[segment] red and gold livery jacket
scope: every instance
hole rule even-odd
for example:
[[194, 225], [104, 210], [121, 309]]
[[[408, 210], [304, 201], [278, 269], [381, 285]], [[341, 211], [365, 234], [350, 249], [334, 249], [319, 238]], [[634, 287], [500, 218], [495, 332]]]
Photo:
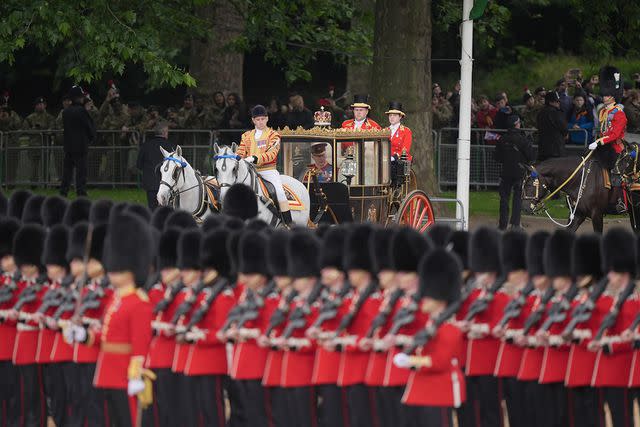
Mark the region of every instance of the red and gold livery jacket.
[[494, 376], [499, 377], [516, 377], [519, 369], [524, 352], [524, 348], [513, 343], [517, 336], [521, 335], [523, 331], [525, 322], [531, 312], [536, 297], [528, 296], [522, 308], [518, 317], [509, 320], [505, 328], [505, 334], [501, 341], [494, 372]]
[[452, 323], [445, 323], [439, 329], [431, 341], [417, 350], [416, 355], [418, 359], [428, 355], [429, 362], [415, 368], [411, 373], [402, 398], [402, 404], [413, 406], [458, 407], [466, 400], [466, 392], [464, 375], [458, 360], [463, 350], [463, 333]]
[[115, 290], [107, 306], [104, 316], [101, 329], [97, 331], [90, 331], [86, 345], [96, 345], [100, 347], [93, 383], [96, 388], [121, 389], [126, 389], [128, 382], [128, 368], [133, 359], [143, 359], [147, 356], [151, 335], [151, 329], [152, 307], [145, 292], [132, 286]]
[[[218, 295], [209, 306], [207, 312], [191, 331], [187, 331], [187, 340], [190, 333], [199, 334], [198, 339], [188, 345], [188, 351], [184, 374], [189, 376], [206, 375], [227, 375], [226, 343], [216, 337], [217, 333], [225, 323], [228, 314], [235, 303], [235, 298], [232, 289], [227, 288]], [[207, 301], [210, 297], [213, 290], [210, 286], [201, 291], [198, 295], [192, 314], [204, 307], [206, 309]]]
[[626, 114], [624, 112], [624, 106], [620, 104], [610, 104], [612, 105], [602, 107], [599, 113], [599, 126], [600, 137], [603, 138], [602, 143], [605, 144], [611, 144], [618, 155], [624, 149], [622, 141], [623, 141], [625, 134], [627, 122]]
[[[399, 157], [402, 153], [405, 149], [409, 160], [412, 160], [412, 155], [411, 157], [410, 151], [412, 143], [412, 133], [411, 129], [401, 124], [396, 130], [396, 131], [390, 134], [391, 150], [391, 155], [396, 155]], [[389, 128], [391, 133], [391, 128]]]
[[[310, 305], [309, 312], [304, 318], [304, 326], [296, 329], [291, 333], [291, 337], [287, 340], [290, 345], [284, 352], [282, 362], [282, 366], [281, 387], [306, 387], [312, 385], [312, 379], [316, 349], [316, 342], [307, 338], [305, 335], [306, 330], [310, 327], [317, 318], [320, 306], [320, 302], [316, 302]], [[295, 297], [291, 304], [289, 311], [289, 317], [297, 310], [302, 308], [306, 303], [305, 298]]]
[[[152, 369], [162, 369], [171, 368], [174, 357], [176, 346], [175, 337], [173, 333], [168, 333], [167, 328], [173, 318], [176, 311], [179, 306], [184, 299], [185, 294], [181, 291], [166, 308], [166, 309], [155, 314], [151, 323], [153, 335], [149, 349], [149, 353], [145, 363], [146, 367]], [[152, 307], [156, 307], [161, 301], [171, 293], [171, 288], [161, 283], [157, 283], [149, 290], [149, 299]]]
[[18, 297], [18, 302], [26, 292], [30, 292], [29, 288], [33, 287], [37, 287], [35, 298], [31, 301], [25, 304], [18, 310], [17, 333], [13, 350], [12, 361], [14, 365], [25, 365], [37, 363], [36, 356], [38, 349], [39, 334], [40, 329], [39, 324], [33, 317], [41, 305], [42, 299], [47, 290], [46, 285], [39, 285], [33, 280], [28, 280], [18, 284], [18, 287], [22, 289]]
[[[94, 280], [82, 289], [82, 298], [92, 292], [98, 292], [102, 295], [99, 298], [99, 306], [95, 308], [89, 308], [84, 312], [81, 320], [83, 325], [88, 328], [99, 329], [106, 309], [113, 295], [114, 291], [110, 286], [103, 287], [99, 280]], [[88, 346], [75, 342], [73, 350], [73, 361], [76, 363], [97, 363], [99, 352], [99, 346]]]
[[274, 130], [270, 128], [266, 128], [258, 139], [255, 138], [256, 130], [246, 132], [242, 135], [240, 144], [237, 149], [236, 154], [242, 157], [254, 156], [258, 159], [256, 165], [258, 171], [269, 170], [275, 169], [278, 155], [280, 148], [280, 135]]
[[15, 304], [17, 301], [18, 296], [25, 284], [25, 282], [17, 281], [17, 283], [12, 283], [12, 278], [10, 274], [6, 273], [0, 275], [0, 288], [12, 286], [13, 288], [4, 292], [11, 292], [8, 300], [0, 304], [1, 321], [0, 322], [0, 361], [8, 361], [12, 360], [13, 351], [17, 332], [16, 329], [16, 320], [11, 320], [6, 318], [6, 311], [10, 310]]

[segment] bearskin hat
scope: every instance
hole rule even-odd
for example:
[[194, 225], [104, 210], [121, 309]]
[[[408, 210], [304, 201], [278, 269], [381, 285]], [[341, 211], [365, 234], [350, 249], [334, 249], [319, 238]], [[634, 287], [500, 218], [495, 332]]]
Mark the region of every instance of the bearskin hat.
[[202, 225], [203, 233], [207, 233], [208, 232], [224, 225], [226, 217], [221, 214], [213, 214], [206, 217]]
[[157, 261], [157, 267], [158, 271], [168, 268], [176, 268], [178, 255], [177, 252], [177, 246], [181, 231], [177, 228], [170, 228], [164, 231], [163, 231], [160, 237], [159, 242]]
[[257, 197], [253, 190], [249, 186], [242, 184], [234, 184], [229, 188], [224, 197], [222, 205], [222, 210], [224, 214], [244, 220], [256, 217], [258, 213]]
[[267, 276], [270, 274], [264, 261], [267, 247], [267, 238], [263, 234], [249, 231], [243, 231], [238, 242], [238, 253], [239, 257], [238, 264], [238, 272], [245, 274], [259, 274]]
[[436, 247], [446, 247], [449, 242], [451, 237], [454, 230], [450, 226], [446, 224], [437, 223], [427, 228], [427, 234]]
[[24, 208], [27, 201], [32, 195], [32, 193], [26, 190], [17, 190], [11, 194], [8, 202], [7, 215], [21, 221]]
[[286, 247], [286, 254], [288, 258], [288, 276], [292, 278], [315, 277], [319, 276], [320, 272], [319, 263], [320, 241], [313, 233], [305, 229], [301, 229], [293, 232], [288, 240]]
[[329, 230], [331, 226], [329, 224], [325, 223], [321, 223], [316, 227], [315, 232], [316, 236], [320, 239], [322, 239], [323, 238], [325, 233]]
[[287, 276], [289, 269], [288, 265], [290, 260], [287, 256], [287, 246], [290, 236], [290, 232], [286, 230], [278, 229], [268, 237], [266, 259], [267, 267], [271, 276]]
[[200, 247], [202, 235], [200, 230], [196, 228], [197, 229], [188, 229], [181, 232], [177, 245], [177, 267], [180, 269], [188, 269], [199, 270], [201, 269], [200, 260]]
[[95, 225], [104, 224], [108, 224], [110, 212], [113, 205], [113, 201], [106, 199], [101, 199], [92, 203], [89, 215], [89, 222]]
[[427, 297], [446, 302], [451, 303], [460, 298], [462, 277], [462, 265], [457, 255], [443, 248], [435, 248], [420, 260], [418, 271], [420, 280], [420, 293], [421, 297]]
[[457, 230], [452, 233], [448, 247], [448, 249], [457, 255], [462, 264], [464, 270], [469, 270], [469, 259], [468, 255], [469, 245], [469, 232], [465, 230]]
[[203, 269], [215, 269], [221, 277], [229, 277], [231, 270], [230, 256], [227, 250], [227, 243], [230, 235], [230, 231], [222, 228], [216, 228], [204, 234], [201, 242], [200, 259], [201, 265]]
[[84, 198], [77, 198], [69, 203], [66, 210], [63, 220], [63, 224], [67, 226], [67, 227], [71, 227], [77, 223], [83, 221], [88, 221], [91, 207], [91, 203], [88, 199]]
[[268, 232], [269, 226], [267, 223], [262, 220], [257, 218], [254, 218], [250, 220], [249, 219], [245, 227], [246, 230]]
[[137, 216], [128, 214], [116, 214], [110, 221], [104, 245], [104, 264], [107, 271], [112, 272], [130, 271], [134, 274], [136, 286], [144, 286], [148, 277], [153, 259], [152, 238], [149, 226]]
[[235, 275], [238, 273], [239, 263], [239, 244], [240, 238], [243, 232], [242, 230], [238, 230], [230, 229], [230, 234], [227, 240], [227, 248], [226, 248], [230, 258], [230, 264], [231, 270], [230, 275]]
[[376, 227], [372, 232], [369, 241], [369, 255], [372, 261], [374, 271], [379, 272], [385, 270], [393, 270], [393, 264], [390, 250], [389, 249], [392, 240], [395, 233], [395, 229], [388, 228]]
[[0, 258], [13, 254], [13, 240], [16, 233], [20, 227], [20, 223], [17, 219], [10, 217], [4, 217], [0, 222]]
[[109, 213], [109, 223], [112, 222], [113, 218], [117, 215], [121, 214], [128, 208], [129, 204], [130, 203], [124, 202], [117, 202], [112, 205], [110, 210]]
[[362, 224], [355, 224], [350, 226], [345, 239], [344, 252], [344, 271], [355, 270], [363, 270], [371, 272], [373, 271], [372, 261], [369, 255], [369, 250], [362, 250], [367, 244], [373, 228], [369, 225], [364, 223]]
[[24, 208], [22, 216], [22, 223], [25, 224], [30, 224], [30, 223], [42, 225], [42, 217], [41, 212], [45, 197], [41, 195], [32, 195], [26, 202]]
[[153, 212], [151, 219], [151, 225], [159, 231], [163, 231], [165, 222], [167, 218], [173, 211], [172, 207], [166, 206], [158, 206]]
[[572, 267], [571, 262], [572, 250], [575, 238], [575, 234], [569, 231], [560, 229], [553, 232], [546, 242], [544, 248], [543, 265], [547, 276], [552, 277], [572, 277]]
[[[82, 221], [73, 226], [70, 230], [69, 235], [69, 242], [65, 256], [66, 260], [70, 263], [74, 259], [83, 259], [86, 248], [86, 242], [89, 225], [86, 221]], [[104, 243], [107, 231], [107, 224], [102, 224], [93, 227], [91, 238], [91, 246], [89, 252], [89, 258], [94, 259], [103, 263], [103, 257]]]
[[346, 226], [342, 226], [338, 226], [332, 227], [327, 231], [323, 237], [320, 254], [320, 268], [335, 268], [339, 270], [343, 270], [343, 262], [346, 236], [347, 232]]
[[244, 227], [244, 222], [240, 219], [236, 217], [227, 217], [226, 222], [225, 220], [224, 226], [226, 229], [233, 230], [242, 230]]
[[140, 204], [130, 204], [123, 212], [137, 215], [147, 223], [149, 223], [151, 219], [151, 211], [147, 207]]
[[479, 273], [488, 272], [501, 272], [500, 257], [499, 258], [500, 234], [497, 230], [486, 227], [480, 227], [471, 235], [469, 244], [470, 268], [473, 272]]
[[525, 232], [517, 230], [511, 230], [504, 233], [502, 236], [500, 248], [500, 255], [502, 266], [502, 271], [509, 272], [527, 269], [526, 258], [527, 235]]
[[531, 235], [527, 242], [526, 255], [527, 270], [530, 276], [545, 275], [545, 271], [543, 261], [545, 243], [550, 234], [546, 231], [537, 231]]
[[175, 227], [182, 230], [187, 229], [196, 228], [198, 227], [196, 222], [192, 215], [188, 212], [183, 210], [176, 210], [169, 215], [166, 220], [164, 224], [164, 230], [165, 230], [171, 227]]
[[576, 237], [573, 247], [571, 263], [574, 277], [583, 276], [591, 276], [597, 280], [603, 276], [601, 268], [600, 235], [596, 234], [583, 234]]
[[50, 196], [45, 199], [41, 208], [41, 216], [43, 225], [47, 228], [53, 227], [54, 225], [62, 223], [68, 203], [67, 199], [57, 196]]
[[612, 228], [603, 237], [601, 242], [602, 262], [602, 270], [605, 274], [610, 271], [622, 273], [629, 273], [633, 275], [636, 273], [637, 251], [636, 237], [630, 232], [621, 228]]
[[55, 225], [49, 230], [45, 239], [44, 250], [42, 256], [42, 265], [48, 265], [67, 266], [67, 261], [65, 257], [69, 240], [69, 231], [67, 227], [61, 224]]
[[390, 244], [389, 248], [391, 260], [391, 268], [396, 271], [413, 272], [417, 272], [419, 261], [426, 254], [435, 247], [429, 237], [421, 234], [417, 231], [408, 227], [404, 227], [395, 232]]
[[41, 267], [41, 261], [46, 233], [43, 227], [37, 224], [27, 224], [20, 227], [14, 236], [13, 247], [13, 253], [16, 264], [20, 269], [23, 265], [33, 265]]
[[614, 66], [607, 65], [600, 69], [599, 76], [600, 96], [613, 96], [617, 102], [621, 102], [623, 94], [623, 82], [620, 71]]
[[6, 196], [0, 190], [0, 218], [6, 216], [7, 216], [8, 210], [8, 200]]

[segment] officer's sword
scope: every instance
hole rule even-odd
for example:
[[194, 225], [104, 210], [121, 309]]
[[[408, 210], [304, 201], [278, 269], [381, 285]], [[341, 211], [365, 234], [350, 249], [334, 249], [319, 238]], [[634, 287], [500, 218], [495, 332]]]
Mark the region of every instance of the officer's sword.
[[[76, 289], [77, 295], [74, 312], [72, 318], [76, 322], [81, 321], [80, 316], [82, 304], [81, 297], [82, 291], [88, 279], [88, 265], [92, 241], [92, 238], [94, 227], [93, 223], [89, 223], [87, 230], [87, 234], [85, 242], [85, 246], [83, 256], [83, 272], [80, 283], [76, 285]], [[70, 293], [74, 291], [70, 289]]]

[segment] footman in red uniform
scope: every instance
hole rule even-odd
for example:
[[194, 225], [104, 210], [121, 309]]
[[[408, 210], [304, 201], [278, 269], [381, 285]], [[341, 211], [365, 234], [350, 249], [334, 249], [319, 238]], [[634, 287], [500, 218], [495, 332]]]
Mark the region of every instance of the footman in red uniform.
[[413, 159], [410, 153], [412, 141], [412, 133], [410, 129], [402, 124], [401, 122], [405, 115], [402, 103], [393, 101], [389, 103], [388, 110], [384, 113], [387, 115], [389, 122], [391, 149], [392, 156], [398, 158], [405, 152], [409, 160]]

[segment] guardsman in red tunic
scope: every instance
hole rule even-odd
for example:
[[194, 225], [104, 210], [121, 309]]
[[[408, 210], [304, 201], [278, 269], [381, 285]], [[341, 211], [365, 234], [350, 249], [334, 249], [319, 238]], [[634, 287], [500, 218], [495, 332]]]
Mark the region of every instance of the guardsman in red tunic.
[[[99, 353], [99, 347], [88, 347], [79, 343], [73, 343], [73, 337], [69, 335], [68, 321], [62, 321], [62, 328], [65, 341], [73, 344], [73, 357], [76, 387], [72, 388], [70, 396], [71, 404], [71, 419], [69, 425], [74, 426], [94, 425], [99, 426], [106, 424], [105, 403], [102, 391], [92, 386]], [[102, 263], [104, 242], [107, 229], [106, 223], [94, 227], [92, 232], [89, 258], [86, 268], [89, 281], [82, 289], [79, 310], [71, 321], [86, 328], [99, 328], [106, 308], [113, 294], [113, 290], [109, 283]], [[88, 228], [88, 223], [80, 222], [72, 227], [66, 256], [74, 282], [79, 283], [85, 273], [84, 257]]]
[[163, 231], [160, 237], [156, 264], [157, 270], [160, 274], [160, 279], [158, 283], [154, 284], [148, 293], [151, 306], [160, 308], [155, 312], [151, 325], [153, 334], [145, 364], [146, 368], [153, 370], [157, 378], [154, 384], [154, 403], [143, 412], [143, 425], [158, 425], [164, 427], [169, 427], [179, 424], [179, 413], [172, 406], [181, 399], [178, 392], [179, 378], [171, 369], [176, 348], [175, 333], [175, 327], [171, 322], [183, 298], [177, 298], [178, 294], [184, 287], [180, 279], [180, 271], [177, 267], [177, 243], [180, 236], [180, 229], [172, 227]]
[[319, 299], [323, 286], [318, 279], [320, 273], [318, 260], [320, 249], [320, 244], [318, 240], [311, 232], [303, 230], [296, 230], [288, 240], [286, 250], [288, 261], [288, 276], [293, 280], [292, 285], [296, 293], [296, 297], [291, 302], [286, 325], [280, 337], [276, 338], [275, 345], [284, 350], [280, 383], [283, 389], [287, 404], [289, 421], [280, 425], [292, 425], [304, 427], [317, 426], [317, 405], [315, 389], [312, 384], [312, 379], [316, 342], [305, 336], [305, 331], [308, 326], [312, 325], [318, 315], [319, 309]]
[[46, 232], [40, 225], [28, 224], [21, 227], [15, 235], [13, 252], [16, 263], [22, 274], [18, 288], [22, 289], [15, 304], [8, 314], [8, 320], [17, 322], [17, 334], [13, 348], [12, 361], [17, 368], [21, 384], [20, 393], [20, 425], [43, 425], [46, 419], [46, 404], [43, 390], [41, 366], [36, 363], [36, 357], [39, 333], [39, 326], [33, 317], [40, 304], [45, 291], [46, 276], [42, 275], [44, 270], [41, 264], [41, 258], [43, 251]]
[[19, 414], [19, 400], [15, 398], [14, 392], [19, 386], [18, 372], [11, 362], [16, 335], [16, 322], [6, 319], [7, 312], [17, 301], [17, 297], [20, 291], [18, 285], [20, 274], [13, 255], [13, 239], [21, 224], [15, 218], [7, 217], [0, 220], [0, 268], [2, 272], [0, 276], [0, 375], [3, 379], [5, 385], [0, 388], [0, 422], [4, 425], [17, 425]]
[[503, 287], [503, 291], [511, 298], [503, 313], [500, 322], [491, 330], [494, 336], [501, 339], [494, 375], [501, 380], [503, 387], [510, 425], [525, 425], [523, 414], [526, 403], [523, 386], [516, 378], [524, 349], [513, 343], [513, 333], [517, 330], [521, 330], [528, 313], [523, 310], [528, 295], [533, 289], [533, 285], [529, 280], [529, 276], [527, 272], [526, 257], [527, 234], [516, 229], [503, 233], [500, 248], [500, 255], [502, 266], [502, 270], [506, 275], [507, 280]]
[[350, 281], [354, 288], [354, 295], [351, 300], [348, 312], [343, 318], [337, 330], [337, 335], [332, 344], [341, 351], [341, 355], [338, 376], [338, 386], [346, 387], [351, 427], [371, 426], [376, 416], [371, 399], [371, 390], [365, 384], [366, 369], [369, 357], [369, 351], [364, 351], [359, 345], [361, 340], [365, 337], [372, 322], [379, 310], [381, 299], [377, 283], [372, 273], [373, 267], [368, 251], [363, 251], [362, 247], [368, 240], [371, 233], [371, 226], [364, 224], [352, 225], [345, 240], [344, 258], [344, 266]]
[[185, 338], [189, 345], [189, 351], [184, 375], [191, 379], [194, 387], [195, 409], [203, 426], [222, 427], [226, 425], [225, 418], [223, 380], [227, 373], [226, 342], [218, 339], [218, 332], [225, 322], [228, 314], [235, 302], [234, 293], [227, 278], [229, 273], [229, 257], [226, 251], [226, 243], [229, 232], [221, 228], [208, 232], [202, 239], [200, 247], [200, 264], [203, 271], [203, 280], [205, 287], [199, 293], [188, 323], [185, 327]]
[[[319, 395], [320, 407], [318, 423], [320, 427], [342, 427], [348, 424], [346, 392], [343, 388], [337, 386], [338, 374], [340, 359], [340, 353], [332, 350], [328, 338], [338, 327], [350, 304], [352, 294], [350, 285], [343, 270], [344, 241], [346, 234], [346, 226], [335, 226], [326, 231], [323, 238], [320, 256], [320, 270], [321, 280], [326, 289], [321, 298], [321, 306], [319, 315], [313, 325], [307, 329], [306, 337], [316, 340], [318, 344], [315, 356], [312, 378], [312, 384], [316, 386]], [[324, 348], [325, 342], [329, 348]]]
[[[498, 380], [493, 375], [501, 342], [490, 334], [501, 318], [509, 298], [503, 291], [495, 289], [503, 279], [499, 275], [501, 268], [499, 254], [500, 236], [497, 230], [484, 227], [476, 230], [472, 235], [470, 241], [470, 268], [475, 274], [477, 286], [468, 298], [471, 302], [460, 324], [469, 339], [467, 348], [466, 367], [467, 383], [471, 404], [475, 405], [476, 411], [479, 416], [479, 426], [490, 426], [499, 425], [502, 418], [501, 403], [502, 398]], [[487, 304], [481, 304], [484, 299]]]
[[603, 271], [607, 271], [608, 281], [605, 293], [597, 300], [593, 315], [599, 325], [596, 334], [592, 336], [587, 345], [589, 350], [596, 353], [596, 360], [591, 385], [597, 388], [600, 394], [599, 406], [601, 425], [604, 425], [605, 415], [603, 406], [606, 401], [610, 411], [613, 427], [633, 425], [633, 406], [628, 387], [633, 357], [632, 342], [622, 339], [623, 334], [629, 327], [640, 309], [635, 289], [635, 283], [637, 268], [637, 252], [635, 236], [623, 228], [613, 228], [604, 235], [602, 245]]
[[230, 375], [237, 383], [241, 391], [243, 406], [248, 425], [255, 426], [267, 426], [268, 420], [264, 389], [261, 383], [264, 373], [268, 350], [259, 346], [256, 340], [267, 330], [271, 316], [276, 309], [278, 302], [277, 295], [269, 286], [268, 272], [265, 261], [265, 253], [267, 246], [267, 239], [261, 232], [249, 231], [243, 231], [239, 239], [238, 248], [239, 261], [237, 266], [238, 280], [246, 286], [240, 298], [240, 304], [244, 306], [244, 312], [236, 324], [227, 333], [227, 338], [236, 342], [233, 354]]
[[100, 330], [91, 327], [88, 331], [84, 327], [76, 325], [70, 326], [73, 340], [91, 346], [95, 345], [100, 347], [94, 380], [94, 386], [103, 390], [106, 400], [109, 419], [118, 426], [135, 426], [138, 420], [138, 404], [141, 408], [151, 403], [152, 387], [149, 380], [154, 377], [152, 372], [144, 369], [144, 360], [148, 352], [151, 335], [152, 308], [145, 292], [137, 288], [145, 283], [152, 263], [153, 239], [148, 226], [139, 216], [119, 213], [111, 218], [104, 246], [106, 263], [109, 279], [115, 290], [110, 302], [106, 309]]
[[425, 326], [432, 326], [437, 328], [433, 337], [424, 345], [417, 348], [414, 355], [400, 353], [395, 356], [394, 363], [398, 366], [412, 369], [402, 400], [406, 408], [407, 421], [404, 425], [411, 427], [434, 426], [453, 426], [452, 410], [459, 407], [466, 398], [466, 391], [464, 377], [459, 359], [463, 351], [463, 333], [450, 319], [437, 326], [433, 323], [450, 305], [460, 299], [462, 266], [458, 257], [442, 248], [437, 248], [425, 255], [419, 264], [421, 309], [429, 314], [429, 320]]
[[[571, 259], [575, 237], [575, 233], [562, 229], [558, 229], [547, 240], [544, 252], [544, 267], [554, 290], [554, 295], [549, 302], [540, 329], [535, 333], [539, 345], [544, 347], [544, 351], [540, 374], [538, 381], [542, 387], [543, 393], [541, 397], [545, 402], [542, 407], [542, 413], [544, 425], [551, 425], [555, 423], [566, 426], [569, 422], [568, 413], [568, 395], [564, 384], [569, 356], [569, 345], [563, 342], [561, 335], [568, 323], [569, 317], [569, 308], [577, 293], [577, 289], [574, 279]], [[559, 309], [564, 312], [564, 320], [554, 320], [551, 316], [557, 316]]]
[[389, 122], [391, 149], [391, 155], [398, 159], [405, 151], [409, 160], [413, 159], [410, 153], [412, 141], [412, 133], [410, 129], [402, 124], [401, 121], [405, 116], [402, 103], [393, 101], [389, 103], [388, 110], [384, 113], [387, 115]]
[[[586, 340], [581, 338], [582, 332], [587, 332], [589, 337], [597, 332], [598, 325], [593, 325], [593, 315], [588, 321], [576, 324], [570, 332], [565, 329], [562, 337], [571, 343], [569, 358], [567, 365], [565, 380], [565, 386], [569, 389], [570, 416], [575, 426], [592, 425], [598, 419], [597, 398], [596, 390], [590, 386], [596, 358], [596, 353], [587, 350]], [[596, 234], [577, 235], [573, 250], [572, 262], [577, 284], [580, 288], [580, 293], [571, 306], [571, 324], [577, 320], [572, 317], [580, 305], [589, 301], [593, 292], [602, 285], [598, 284], [602, 280], [600, 241], [600, 236]]]

